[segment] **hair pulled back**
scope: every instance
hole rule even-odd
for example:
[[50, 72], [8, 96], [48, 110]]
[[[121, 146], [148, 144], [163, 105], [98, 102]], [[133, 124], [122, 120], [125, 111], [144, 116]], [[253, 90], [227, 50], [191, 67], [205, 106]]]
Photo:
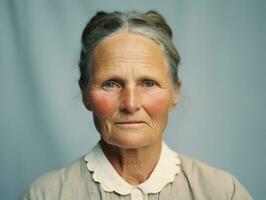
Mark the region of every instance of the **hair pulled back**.
[[85, 92], [87, 86], [90, 80], [90, 71], [93, 66], [92, 55], [94, 48], [105, 38], [113, 34], [121, 32], [125, 30], [129, 32], [139, 34], [145, 37], [154, 40], [158, 44], [165, 55], [170, 70], [170, 74], [174, 84], [178, 85], [179, 82], [178, 77], [178, 66], [180, 62], [180, 57], [172, 41], [172, 30], [166, 22], [164, 18], [156, 11], [149, 11], [145, 13], [142, 13], [134, 11], [124, 13], [116, 11], [107, 13], [107, 12], [100, 11], [93, 17], [91, 19], [86, 26], [83, 31], [81, 41], [82, 45], [79, 64], [80, 74], [79, 85], [82, 92]]

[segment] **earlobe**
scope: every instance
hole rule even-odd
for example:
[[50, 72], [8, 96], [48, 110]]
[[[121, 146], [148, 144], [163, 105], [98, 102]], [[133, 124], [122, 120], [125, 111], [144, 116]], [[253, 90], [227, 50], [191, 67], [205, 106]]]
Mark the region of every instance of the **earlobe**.
[[171, 110], [175, 108], [179, 101], [179, 93], [175, 93], [173, 99], [171, 107]]
[[91, 106], [87, 96], [84, 94], [82, 94], [82, 100], [85, 107], [90, 111], [91, 111]]
[[178, 104], [180, 96], [180, 91], [182, 83], [182, 82], [180, 79], [174, 89], [173, 95], [172, 106], [171, 105], [172, 109]]

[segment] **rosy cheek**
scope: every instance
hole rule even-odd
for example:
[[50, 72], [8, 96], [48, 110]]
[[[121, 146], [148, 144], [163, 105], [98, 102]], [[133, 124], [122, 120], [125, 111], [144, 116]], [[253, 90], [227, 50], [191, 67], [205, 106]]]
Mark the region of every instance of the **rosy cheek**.
[[115, 95], [107, 94], [104, 92], [98, 92], [100, 93], [95, 93], [91, 95], [91, 98], [92, 110], [95, 114], [104, 118], [112, 115], [116, 110], [118, 106], [118, 102], [116, 97]]
[[152, 94], [154, 95], [146, 96], [144, 97], [143, 101], [143, 105], [148, 113], [150, 117], [157, 117], [161, 116], [167, 112], [168, 113], [169, 102], [167, 97], [166, 95], [156, 94]]

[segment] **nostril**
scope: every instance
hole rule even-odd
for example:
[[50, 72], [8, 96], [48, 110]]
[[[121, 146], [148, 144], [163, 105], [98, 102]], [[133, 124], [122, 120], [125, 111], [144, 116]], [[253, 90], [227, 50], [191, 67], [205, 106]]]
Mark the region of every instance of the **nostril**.
[[121, 110], [123, 110], [125, 112], [134, 112], [140, 109], [140, 101], [139, 96], [135, 90], [131, 89], [132, 90], [128, 89], [124, 91], [123, 90], [121, 101]]

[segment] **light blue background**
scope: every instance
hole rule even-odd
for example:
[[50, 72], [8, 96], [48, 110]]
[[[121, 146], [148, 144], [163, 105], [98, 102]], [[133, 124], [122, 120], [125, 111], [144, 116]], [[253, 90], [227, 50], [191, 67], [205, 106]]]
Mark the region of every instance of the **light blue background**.
[[264, 0], [226, 0], [222, 1], [208, 0], [153, 0], [137, 1], [115, 0], [111, 1], [95, 0], [56, 0], [23, 0], [0, 0], [0, 7], [0, 149], [0, 198], [4, 200], [17, 199], [19, 194], [35, 179], [46, 171], [64, 166], [89, 151], [99, 138], [92, 121], [91, 114], [83, 107], [78, 86], [78, 63], [81, 32], [89, 18], [99, 10], [133, 10], [146, 11], [154, 8], [163, 14], [173, 29], [175, 43], [182, 58], [180, 69], [180, 75], [183, 80], [183, 86], [180, 104], [171, 115], [165, 137], [166, 143], [175, 150], [223, 169], [237, 177], [256, 199], [265, 199], [266, 179], [265, 171], [266, 167], [266, 111], [265, 107], [266, 97], [266, 43], [266, 8]]

